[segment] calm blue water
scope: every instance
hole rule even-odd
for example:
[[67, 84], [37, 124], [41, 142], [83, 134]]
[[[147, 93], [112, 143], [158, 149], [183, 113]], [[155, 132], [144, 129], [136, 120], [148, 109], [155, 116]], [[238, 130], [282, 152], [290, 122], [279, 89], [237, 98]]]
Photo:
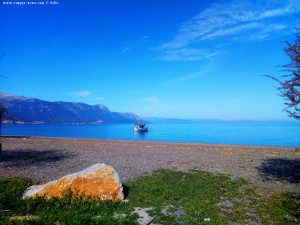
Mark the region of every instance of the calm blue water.
[[135, 134], [133, 131], [133, 124], [127, 124], [93, 125], [3, 125], [2, 130], [2, 135], [20, 135], [37, 136], [60, 137], [87, 138], [110, 139], [137, 140], [165, 141], [170, 142], [191, 142], [208, 143], [231, 144], [262, 145], [287, 146], [300, 146], [300, 123], [294, 122], [204, 122], [196, 124], [149, 124], [150, 132], [143, 134]]

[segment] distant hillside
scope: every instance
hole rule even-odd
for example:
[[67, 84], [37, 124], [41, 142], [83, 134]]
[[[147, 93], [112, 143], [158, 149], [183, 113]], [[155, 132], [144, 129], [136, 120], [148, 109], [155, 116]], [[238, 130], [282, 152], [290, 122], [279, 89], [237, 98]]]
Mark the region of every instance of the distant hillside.
[[155, 124], [189, 124], [204, 123], [221, 122], [225, 122], [227, 121], [223, 121], [214, 119], [190, 119], [172, 118], [168, 118], [150, 117], [146, 117], [142, 118], [148, 123]]
[[91, 105], [83, 103], [69, 102], [64, 102], [60, 101], [56, 102], [51, 102], [33, 98], [29, 98], [10, 94], [0, 93], [0, 101], [4, 106], [6, 111], [3, 117], [3, 123], [20, 123], [18, 124], [26, 123], [43, 124], [62, 123], [71, 124], [75, 123], [84, 124], [113, 123], [134, 123], [142, 119], [138, 116], [131, 113], [124, 113], [112, 112], [105, 106], [100, 104], [96, 105]]

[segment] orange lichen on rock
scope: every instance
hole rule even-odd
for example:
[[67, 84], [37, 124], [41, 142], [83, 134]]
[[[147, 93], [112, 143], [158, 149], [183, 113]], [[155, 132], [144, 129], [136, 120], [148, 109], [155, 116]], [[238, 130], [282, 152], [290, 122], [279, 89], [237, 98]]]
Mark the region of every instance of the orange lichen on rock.
[[122, 185], [119, 179], [117, 172], [110, 166], [103, 164], [96, 164], [91, 167], [79, 172], [65, 176], [57, 180], [48, 183], [43, 185], [36, 185], [32, 186], [25, 192], [24, 196], [26, 197], [43, 196], [48, 199], [52, 197], [62, 197], [65, 192], [69, 190], [75, 195], [79, 195], [87, 197], [98, 198], [105, 200], [120, 200], [124, 198], [122, 190]]

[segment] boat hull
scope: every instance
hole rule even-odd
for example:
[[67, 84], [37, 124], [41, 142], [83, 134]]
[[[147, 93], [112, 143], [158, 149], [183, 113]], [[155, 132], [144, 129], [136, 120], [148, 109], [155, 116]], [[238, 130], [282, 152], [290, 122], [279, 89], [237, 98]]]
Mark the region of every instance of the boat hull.
[[142, 128], [134, 127], [134, 132], [148, 132], [148, 128]]

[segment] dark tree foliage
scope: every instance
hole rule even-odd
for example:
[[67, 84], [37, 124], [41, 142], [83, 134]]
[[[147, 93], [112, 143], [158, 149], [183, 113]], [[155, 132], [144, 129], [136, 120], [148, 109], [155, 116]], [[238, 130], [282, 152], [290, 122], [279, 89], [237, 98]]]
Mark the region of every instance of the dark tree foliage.
[[[0, 101], [0, 137], [2, 133], [1, 134], [2, 128], [1, 130], [2, 126], [2, 117], [3, 115], [6, 111], [4, 106]], [[2, 157], [2, 143], [0, 140], [0, 160]], [[3, 79], [1, 78], [6, 78], [5, 76], [0, 74], [0, 78]], [[0, 62], [4, 56], [4, 53], [1, 57], [0, 55]]]
[[[2, 133], [1, 134], [2, 128], [2, 117], [3, 115], [6, 111], [4, 106], [1, 102], [0, 105], [0, 137]], [[2, 143], [0, 139], [0, 160], [2, 157]]]
[[[1, 131], [2, 117], [3, 115], [6, 111], [4, 106], [0, 101], [0, 134], [1, 136]], [[0, 75], [0, 79], [2, 79], [7, 78], [7, 77], [1, 74]], [[4, 58], [5, 54], [2, 54], [0, 57], [0, 61]]]
[[[1, 133], [2, 129], [1, 130], [2, 126], [2, 118], [4, 114], [6, 111], [4, 106], [1, 102], [0, 104], [0, 135], [1, 137]], [[0, 150], [0, 156], [1, 154], [1, 148]]]
[[5, 111], [5, 107], [4, 106], [1, 102], [0, 105], [0, 124], [2, 120], [2, 117]]
[[286, 41], [286, 48], [284, 49], [285, 53], [290, 57], [290, 63], [282, 66], [283, 68], [282, 72], [284, 72], [280, 79], [272, 76], [268, 76], [280, 84], [278, 88], [277, 88], [280, 93], [280, 96], [284, 97], [285, 102], [285, 106], [283, 111], [287, 112], [290, 117], [300, 120], [300, 62], [300, 26], [296, 33], [296, 39], [294, 43], [289, 43], [291, 42]]

